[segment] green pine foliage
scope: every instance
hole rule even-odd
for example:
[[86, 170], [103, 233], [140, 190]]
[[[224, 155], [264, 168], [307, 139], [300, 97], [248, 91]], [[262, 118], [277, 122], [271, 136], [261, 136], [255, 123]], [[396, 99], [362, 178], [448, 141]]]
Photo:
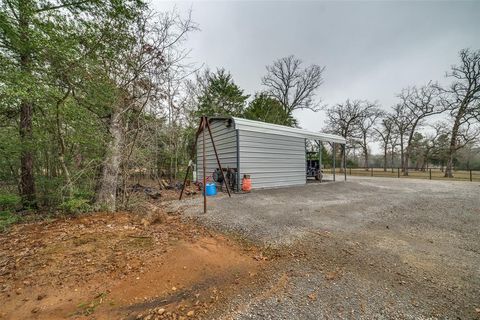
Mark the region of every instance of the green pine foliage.
[[227, 115], [239, 117], [243, 115], [248, 97], [250, 95], [245, 95], [243, 90], [233, 82], [232, 75], [223, 69], [219, 69], [214, 73], [206, 73], [206, 85], [199, 99], [199, 107], [196, 115], [217, 116], [227, 116]]
[[262, 121], [264, 122], [294, 127], [298, 124], [295, 118], [294, 118], [286, 112], [280, 102], [274, 98], [271, 97], [265, 93], [259, 93], [261, 94], [256, 94], [254, 99], [250, 102], [244, 113], [244, 117], [248, 119]]

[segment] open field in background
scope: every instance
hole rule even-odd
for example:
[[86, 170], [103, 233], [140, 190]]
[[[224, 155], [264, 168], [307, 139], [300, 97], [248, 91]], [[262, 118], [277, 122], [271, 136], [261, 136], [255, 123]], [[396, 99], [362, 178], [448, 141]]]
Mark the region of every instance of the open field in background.
[[[404, 176], [400, 168], [389, 168], [385, 172], [383, 168], [370, 168], [367, 170], [363, 168], [347, 168], [347, 176], [383, 177], [406, 178], [422, 179], [441, 180], [464, 181], [480, 182], [480, 171], [470, 170], [472, 171], [462, 170], [454, 171], [454, 178], [444, 178], [444, 172], [437, 168], [422, 171], [413, 169], [409, 169], [408, 176]], [[327, 177], [333, 174], [333, 168], [326, 168], [328, 169], [323, 169], [324, 173]], [[344, 174], [339, 167], [335, 169], [337, 177]]]

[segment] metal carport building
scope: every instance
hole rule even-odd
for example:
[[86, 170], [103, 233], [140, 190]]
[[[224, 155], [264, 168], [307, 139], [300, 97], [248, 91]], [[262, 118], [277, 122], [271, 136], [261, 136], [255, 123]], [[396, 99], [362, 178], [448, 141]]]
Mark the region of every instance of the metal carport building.
[[[345, 145], [345, 139], [339, 136], [262, 122], [233, 117], [209, 117], [209, 121], [214, 142], [220, 162], [223, 168], [235, 169], [237, 175], [236, 186], [239, 190], [241, 178], [245, 174], [250, 175], [252, 182], [252, 189], [301, 185], [306, 184], [306, 139], [337, 144]], [[218, 167], [213, 147], [207, 131], [205, 137], [205, 152], [206, 176], [209, 177]], [[203, 139], [201, 131], [197, 138], [196, 157], [196, 175], [198, 183], [203, 180], [202, 170], [203, 164]]]

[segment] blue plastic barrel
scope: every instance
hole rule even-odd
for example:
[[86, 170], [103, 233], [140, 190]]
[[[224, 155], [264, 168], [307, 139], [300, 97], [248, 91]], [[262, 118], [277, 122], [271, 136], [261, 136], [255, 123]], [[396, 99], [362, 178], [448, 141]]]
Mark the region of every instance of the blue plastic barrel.
[[209, 196], [213, 196], [217, 194], [216, 183], [207, 183], [206, 186], [206, 195]]

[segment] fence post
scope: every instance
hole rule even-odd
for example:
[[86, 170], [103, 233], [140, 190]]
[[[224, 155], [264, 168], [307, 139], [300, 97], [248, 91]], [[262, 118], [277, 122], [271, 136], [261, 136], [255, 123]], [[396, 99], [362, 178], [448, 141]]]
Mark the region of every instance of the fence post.
[[430, 168], [429, 171], [429, 179], [432, 180], [432, 173]]
[[336, 145], [334, 141], [333, 144], [333, 149], [332, 153], [333, 159], [333, 180], [335, 183], [336, 179]]
[[400, 178], [400, 169], [398, 166], [397, 171], [397, 177]]
[[371, 175], [373, 178], [373, 168], [371, 168]]
[[470, 182], [472, 182], [473, 181], [472, 176], [472, 171], [470, 168]]

